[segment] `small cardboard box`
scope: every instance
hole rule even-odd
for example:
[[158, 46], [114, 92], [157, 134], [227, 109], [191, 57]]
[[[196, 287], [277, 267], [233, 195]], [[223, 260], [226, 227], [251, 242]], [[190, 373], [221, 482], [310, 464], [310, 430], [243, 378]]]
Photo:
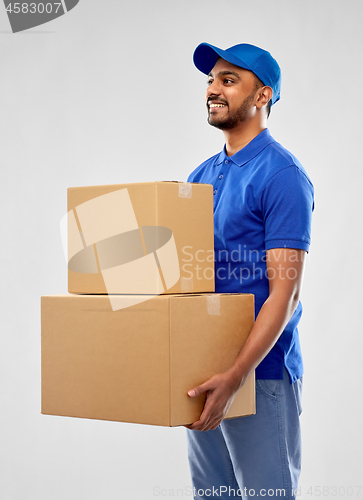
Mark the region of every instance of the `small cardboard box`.
[[[124, 306], [113, 312], [107, 295], [65, 295], [45, 296], [41, 298], [42, 352], [42, 414], [170, 426], [186, 425], [198, 420], [204, 405], [205, 394], [193, 399], [186, 394], [188, 390], [202, 383], [215, 374], [226, 370], [231, 366], [249, 334], [254, 322], [254, 296], [249, 294], [184, 294], [180, 295], [161, 295], [133, 306], [127, 307], [133, 300], [132, 296], [118, 296]], [[255, 410], [254, 373], [238, 392], [228, 414], [228, 418], [253, 414]]]
[[213, 187], [207, 184], [171, 182], [150, 182], [68, 188], [68, 210], [63, 222], [63, 232], [68, 235], [67, 253], [68, 257], [68, 289], [69, 293], [96, 294], [147, 294], [209, 292], [214, 292], [214, 237], [213, 214]]

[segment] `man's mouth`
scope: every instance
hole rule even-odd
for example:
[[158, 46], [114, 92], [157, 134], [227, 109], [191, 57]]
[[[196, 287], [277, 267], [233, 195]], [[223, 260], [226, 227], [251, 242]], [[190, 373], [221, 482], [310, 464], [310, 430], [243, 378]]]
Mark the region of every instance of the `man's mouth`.
[[213, 110], [220, 108], [222, 108], [228, 106], [224, 103], [218, 102], [209, 101], [211, 102], [208, 102], [208, 107], [210, 111]]

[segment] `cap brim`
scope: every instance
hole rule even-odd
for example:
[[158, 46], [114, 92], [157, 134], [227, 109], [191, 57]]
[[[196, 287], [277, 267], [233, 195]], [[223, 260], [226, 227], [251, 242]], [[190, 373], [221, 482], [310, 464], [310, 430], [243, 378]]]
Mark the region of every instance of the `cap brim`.
[[245, 69], [250, 70], [249, 66], [240, 59], [230, 54], [226, 51], [214, 46], [207, 43], [200, 43], [195, 50], [193, 55], [193, 59], [194, 63], [198, 70], [207, 75], [208, 75], [213, 68], [217, 61], [220, 57], [228, 62], [237, 66]]

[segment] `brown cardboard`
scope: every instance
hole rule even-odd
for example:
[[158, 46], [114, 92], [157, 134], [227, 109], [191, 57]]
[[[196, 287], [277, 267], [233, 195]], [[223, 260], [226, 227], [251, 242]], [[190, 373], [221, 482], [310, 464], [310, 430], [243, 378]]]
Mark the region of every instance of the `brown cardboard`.
[[213, 211], [213, 186], [206, 184], [170, 182], [144, 182], [136, 183], [68, 188], [68, 291], [72, 293], [93, 294], [148, 294], [214, 292], [214, 244]]
[[[113, 311], [107, 295], [64, 295], [46, 296], [41, 298], [42, 350], [42, 413], [44, 414], [169, 426], [190, 424], [198, 419], [202, 410], [205, 396], [190, 398], [187, 394], [188, 390], [202, 383], [216, 373], [225, 371], [231, 366], [251, 330], [254, 320], [254, 296], [249, 294], [182, 294], [178, 295], [161, 295], [136, 305]], [[237, 394], [228, 414], [228, 418], [255, 413], [254, 373]], [[134, 297], [123, 295], [124, 305]]]

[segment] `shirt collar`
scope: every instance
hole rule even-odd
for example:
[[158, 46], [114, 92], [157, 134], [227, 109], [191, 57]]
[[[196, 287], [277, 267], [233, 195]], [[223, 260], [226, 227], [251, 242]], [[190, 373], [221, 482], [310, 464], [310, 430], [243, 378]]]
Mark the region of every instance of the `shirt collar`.
[[265, 129], [261, 132], [251, 141], [244, 147], [232, 156], [227, 156], [226, 151], [226, 146], [224, 146], [223, 151], [216, 157], [215, 165], [220, 165], [226, 160], [231, 161], [240, 167], [242, 166], [251, 160], [270, 144], [275, 141], [267, 129]]

